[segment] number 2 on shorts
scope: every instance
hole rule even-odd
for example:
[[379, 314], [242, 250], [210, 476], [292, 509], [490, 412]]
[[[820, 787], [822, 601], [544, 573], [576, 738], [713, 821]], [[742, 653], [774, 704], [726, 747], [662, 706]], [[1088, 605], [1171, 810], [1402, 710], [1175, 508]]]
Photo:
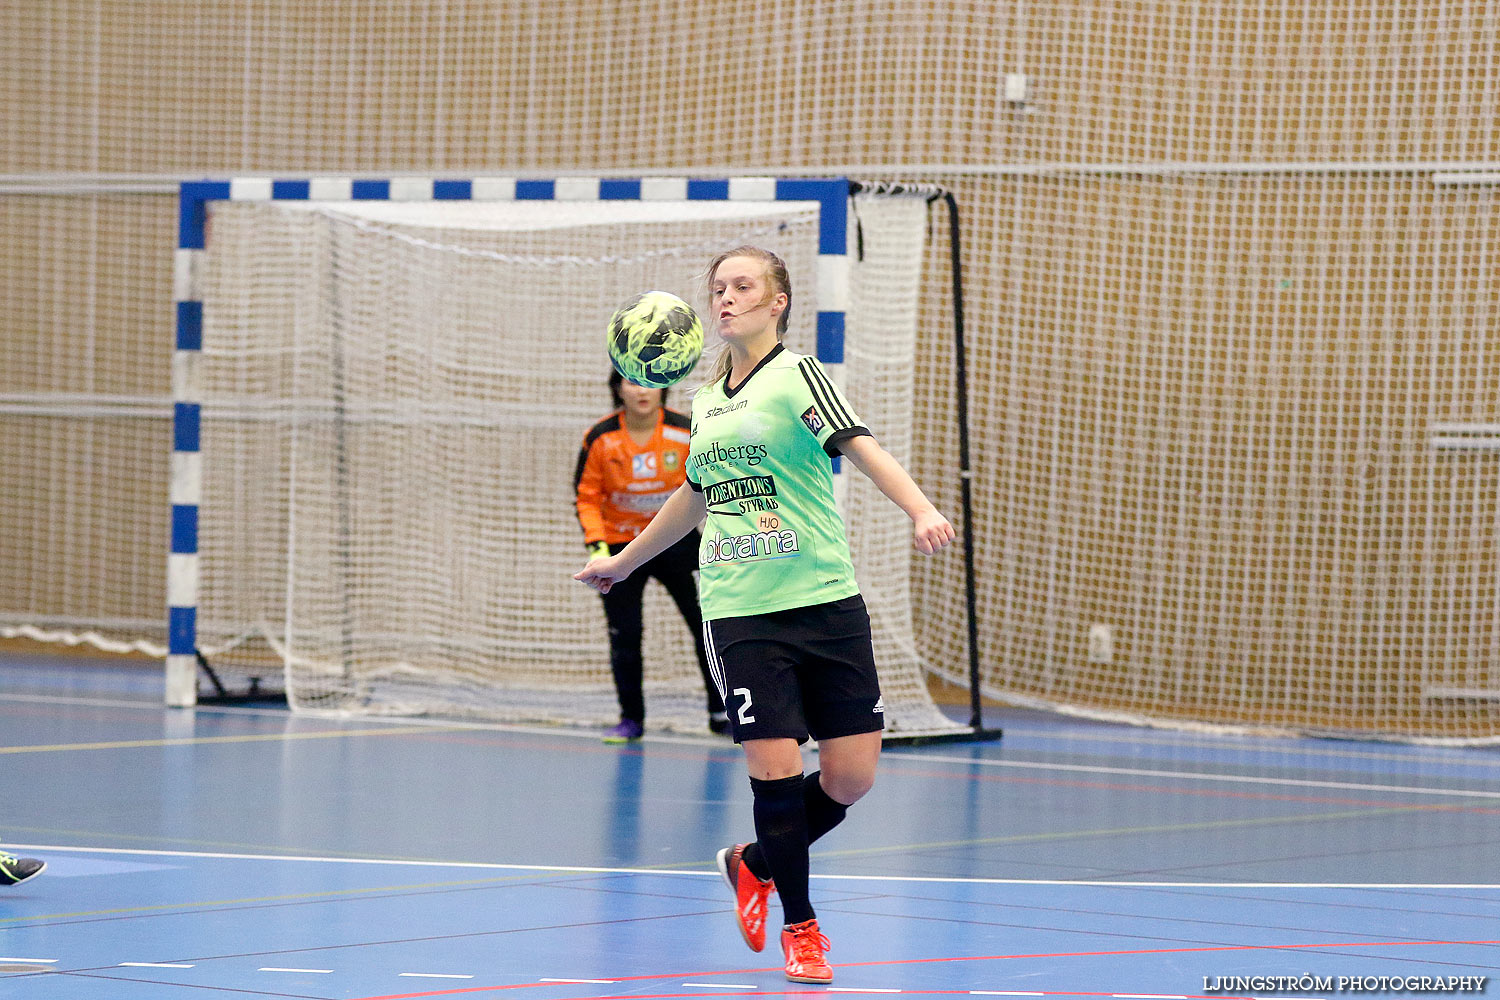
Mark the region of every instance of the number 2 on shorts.
[[735, 688], [732, 693], [736, 695], [742, 696], [742, 702], [738, 710], [738, 721], [741, 725], [755, 723], [755, 717], [750, 715], [748, 711], [752, 704], [752, 697], [749, 688]]

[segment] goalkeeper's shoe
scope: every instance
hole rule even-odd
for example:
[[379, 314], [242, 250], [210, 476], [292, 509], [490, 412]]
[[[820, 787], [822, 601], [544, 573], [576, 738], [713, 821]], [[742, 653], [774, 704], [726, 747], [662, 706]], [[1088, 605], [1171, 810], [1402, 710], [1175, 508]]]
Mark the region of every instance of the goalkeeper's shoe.
[[735, 912], [738, 927], [747, 945], [755, 952], [762, 951], [765, 946], [769, 894], [775, 890], [774, 881], [757, 878], [743, 862], [743, 854], [748, 844], [738, 844], [731, 847], [722, 849], [716, 857], [718, 869], [735, 896]]
[[825, 984], [833, 981], [833, 972], [824, 955], [831, 947], [827, 937], [820, 932], [816, 919], [806, 921], [784, 927], [781, 933], [781, 943], [786, 958], [785, 971], [786, 978], [794, 983]]
[[606, 732], [602, 738], [604, 743], [611, 744], [620, 744], [638, 741], [643, 737], [643, 726], [641, 722], [630, 719], [622, 718], [618, 724]]
[[23, 882], [41, 873], [46, 868], [46, 863], [37, 859], [16, 857], [7, 853], [0, 852], [0, 885], [11, 885]]

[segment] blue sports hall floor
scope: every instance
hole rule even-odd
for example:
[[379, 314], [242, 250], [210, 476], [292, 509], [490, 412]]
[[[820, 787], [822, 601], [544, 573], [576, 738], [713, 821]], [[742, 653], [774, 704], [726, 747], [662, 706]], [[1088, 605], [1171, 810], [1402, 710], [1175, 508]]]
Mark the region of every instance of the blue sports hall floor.
[[0, 890], [0, 996], [29, 1000], [494, 997], [547, 1000], [870, 993], [908, 996], [1175, 997], [1458, 995], [1500, 966], [1500, 751], [1303, 739], [1177, 734], [991, 708], [984, 721], [1005, 731], [1000, 742], [887, 748], [875, 790], [814, 851], [813, 901], [833, 946], [831, 988], [786, 983], [774, 943], [757, 955], [742, 944], [712, 860], [717, 848], [751, 836], [750, 795], [740, 754], [723, 739], [661, 736], [617, 748], [589, 733], [433, 722], [306, 719], [272, 705], [165, 710], [156, 669], [70, 656], [0, 658], [0, 751], [5, 765], [0, 837], [8, 851], [47, 860], [41, 877]]

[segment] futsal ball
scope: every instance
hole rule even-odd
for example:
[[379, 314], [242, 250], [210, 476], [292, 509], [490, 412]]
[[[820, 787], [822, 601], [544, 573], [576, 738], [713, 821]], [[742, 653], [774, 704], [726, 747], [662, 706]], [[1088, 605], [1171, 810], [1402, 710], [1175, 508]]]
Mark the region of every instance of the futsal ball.
[[607, 333], [607, 349], [614, 367], [625, 380], [650, 388], [665, 388], [682, 380], [693, 370], [701, 355], [705, 341], [699, 317], [689, 304], [670, 292], [654, 290], [642, 293], [619, 308], [611, 318]]

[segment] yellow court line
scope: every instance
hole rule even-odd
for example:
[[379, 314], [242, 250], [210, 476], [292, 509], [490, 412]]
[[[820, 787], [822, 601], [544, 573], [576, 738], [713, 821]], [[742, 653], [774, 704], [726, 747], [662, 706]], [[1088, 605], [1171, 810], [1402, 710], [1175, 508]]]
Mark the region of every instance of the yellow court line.
[[1401, 812], [1431, 812], [1431, 806], [1403, 806], [1394, 808], [1350, 811], [1335, 813], [1308, 814], [1135, 827], [1073, 830], [1011, 836], [896, 845], [835, 851], [813, 852], [813, 858], [840, 858], [876, 855], [910, 851], [1042, 842], [1092, 838], [1224, 829], [1293, 823], [1301, 823], [1385, 816]]
[[[83, 830], [6, 824], [5, 831], [10, 834], [9, 843], [20, 839], [17, 834], [26, 834], [120, 842], [131, 842], [151, 845], [151, 850], [164, 850], [166, 845], [182, 845], [186, 847], [212, 849], [212, 853], [257, 853], [271, 860], [306, 855], [309, 849], [281, 844], [265, 844], [177, 837], [160, 833], [134, 834], [113, 831]], [[373, 856], [366, 852], [344, 851], [332, 848], [318, 848], [321, 854], [334, 859], [402, 863], [447, 863], [401, 855]], [[97, 848], [107, 853], [113, 853], [111, 848]]]
[[375, 736], [462, 732], [465, 727], [445, 726], [425, 727], [397, 727], [376, 729], [332, 730], [300, 733], [254, 734], [235, 736], [194, 737], [47, 745], [33, 745], [0, 747], [0, 755], [51, 752], [121, 749], [220, 744], [335, 738], [354, 736]]
[[434, 882], [325, 891], [321, 892], [216, 900], [188, 901], [133, 907], [0, 918], [0, 924], [141, 914], [163, 911], [195, 912], [205, 908], [253, 905], [284, 902], [330, 900], [363, 894], [492, 885], [537, 878], [538, 874], [522, 874], [480, 879]]
[[[811, 852], [813, 860], [834, 859], [896, 854], [914, 851], [1030, 843], [1092, 838], [1239, 828], [1245, 827], [1388, 816], [1394, 813], [1434, 811], [1432, 806], [1403, 806], [1387, 809], [1358, 810], [1335, 813], [1309, 814], [1136, 827], [1090, 829], [934, 842], [897, 844], [888, 846]], [[657, 864], [656, 868], [663, 871], [702, 871], [702, 860], [684, 862]]]

